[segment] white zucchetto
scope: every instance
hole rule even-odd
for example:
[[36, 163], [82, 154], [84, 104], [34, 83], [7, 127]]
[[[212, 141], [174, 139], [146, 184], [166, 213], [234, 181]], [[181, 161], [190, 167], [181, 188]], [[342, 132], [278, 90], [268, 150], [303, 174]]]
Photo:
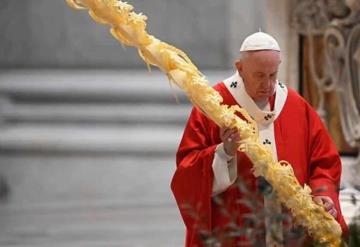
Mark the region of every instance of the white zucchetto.
[[277, 41], [270, 35], [266, 33], [260, 31], [253, 34], [247, 37], [243, 42], [240, 49], [240, 52], [245, 51], [270, 50], [281, 51]]

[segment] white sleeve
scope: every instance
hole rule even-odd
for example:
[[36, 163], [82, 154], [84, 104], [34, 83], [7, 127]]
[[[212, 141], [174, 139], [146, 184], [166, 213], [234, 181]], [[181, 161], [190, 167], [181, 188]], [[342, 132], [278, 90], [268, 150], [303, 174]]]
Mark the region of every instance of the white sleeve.
[[237, 167], [236, 156], [230, 156], [226, 154], [224, 150], [223, 143], [222, 143], [217, 146], [214, 156], [212, 167], [214, 175], [212, 194], [214, 196], [226, 190], [230, 186], [234, 183], [237, 177]]

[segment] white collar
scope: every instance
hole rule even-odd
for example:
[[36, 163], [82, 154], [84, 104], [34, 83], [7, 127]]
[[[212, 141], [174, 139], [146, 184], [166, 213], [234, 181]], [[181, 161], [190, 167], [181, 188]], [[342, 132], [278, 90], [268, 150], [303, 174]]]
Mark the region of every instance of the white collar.
[[262, 111], [256, 104], [252, 98], [246, 92], [242, 78], [239, 75], [237, 71], [234, 75], [223, 81], [226, 87], [232, 95], [238, 104], [246, 110], [255, 120], [258, 124], [268, 125], [274, 121], [279, 115], [285, 103], [287, 96], [288, 92], [287, 87], [283, 84], [277, 81], [276, 83], [275, 90], [276, 95], [275, 99], [274, 110], [270, 112], [270, 107], [269, 102], [266, 106]]

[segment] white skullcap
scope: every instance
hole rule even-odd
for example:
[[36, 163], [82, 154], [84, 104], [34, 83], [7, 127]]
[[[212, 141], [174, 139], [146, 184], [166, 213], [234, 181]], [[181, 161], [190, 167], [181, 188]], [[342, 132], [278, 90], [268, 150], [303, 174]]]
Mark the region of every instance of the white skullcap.
[[266, 33], [260, 31], [253, 34], [247, 37], [243, 42], [240, 49], [240, 52], [245, 51], [268, 50], [271, 50], [280, 51], [280, 48], [276, 40], [270, 35]]

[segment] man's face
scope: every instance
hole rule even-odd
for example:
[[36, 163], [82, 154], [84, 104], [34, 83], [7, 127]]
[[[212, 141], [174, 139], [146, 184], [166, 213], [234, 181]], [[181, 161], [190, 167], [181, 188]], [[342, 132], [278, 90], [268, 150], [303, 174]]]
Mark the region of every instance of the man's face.
[[277, 78], [278, 68], [281, 61], [280, 56], [280, 52], [271, 50], [262, 50], [260, 51], [249, 51], [242, 55], [241, 60], [237, 61], [235, 65], [239, 73], [243, 80], [246, 91], [251, 98], [255, 101], [262, 101], [268, 99], [274, 92], [275, 85]]

